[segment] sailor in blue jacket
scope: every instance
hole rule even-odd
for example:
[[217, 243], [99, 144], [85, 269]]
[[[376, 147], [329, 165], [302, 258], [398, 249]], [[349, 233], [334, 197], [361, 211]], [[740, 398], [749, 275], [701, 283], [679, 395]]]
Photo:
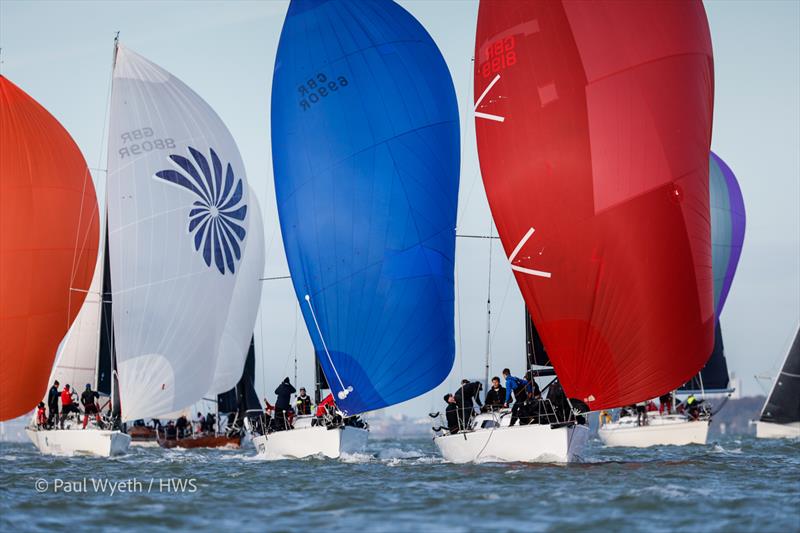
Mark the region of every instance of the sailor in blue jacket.
[[515, 402], [512, 411], [512, 417], [510, 423], [512, 427], [517, 420], [519, 410], [523, 404], [527, 397], [526, 386], [528, 385], [528, 381], [511, 375], [509, 369], [505, 368], [503, 371], [503, 375], [505, 379], [506, 391], [506, 395], [504, 407], [507, 408], [510, 402], [512, 390], [514, 394]]

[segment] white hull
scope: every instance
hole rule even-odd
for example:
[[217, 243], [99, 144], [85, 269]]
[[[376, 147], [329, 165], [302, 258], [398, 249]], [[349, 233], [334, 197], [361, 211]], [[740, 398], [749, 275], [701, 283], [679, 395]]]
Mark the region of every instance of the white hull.
[[[497, 419], [491, 413], [477, 416], [472, 425], [476, 429], [451, 435], [438, 435], [433, 439], [446, 461], [456, 463], [495, 461], [502, 462], [539, 462], [568, 463], [580, 461], [588, 438], [588, 427], [584, 425], [575, 425], [553, 428], [547, 424], [531, 424], [524, 426], [509, 426], [507, 415]], [[491, 420], [499, 420], [499, 425], [495, 427], [482, 427], [491, 424]]]
[[798, 422], [787, 424], [777, 424], [768, 422], [756, 421], [756, 434], [757, 438], [773, 439], [782, 438], [800, 438], [800, 422]]
[[598, 436], [606, 447], [630, 447], [643, 448], [661, 445], [673, 445], [706, 444], [710, 420], [690, 421], [685, 417], [680, 415], [651, 415], [648, 419], [648, 424], [641, 426], [636, 425], [636, 417], [625, 417], [621, 421], [604, 424], [598, 431]]
[[293, 458], [302, 458], [312, 456], [323, 455], [329, 458], [339, 458], [343, 454], [361, 453], [365, 450], [369, 432], [365, 429], [347, 426], [329, 430], [322, 426], [310, 426], [311, 418], [299, 417], [295, 423], [295, 429], [280, 431], [254, 437], [252, 441], [259, 456], [272, 459]]
[[49, 455], [71, 456], [76, 455], [91, 455], [104, 457], [125, 454], [132, 439], [127, 435], [118, 431], [94, 429], [38, 430], [27, 428], [26, 432], [31, 440], [41, 453]]

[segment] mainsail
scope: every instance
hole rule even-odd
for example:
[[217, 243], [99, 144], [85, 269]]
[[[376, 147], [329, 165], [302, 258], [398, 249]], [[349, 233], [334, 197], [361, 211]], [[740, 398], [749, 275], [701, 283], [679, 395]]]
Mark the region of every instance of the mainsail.
[[666, 1], [618, 2], [509, 2], [485, 0], [480, 3], [476, 36], [474, 87], [477, 143], [483, 179], [496, 226], [527, 306], [566, 393], [597, 409], [629, 404], [662, 394], [682, 384], [701, 369], [713, 347], [714, 317], [709, 214], [708, 170], [713, 104], [713, 56], [705, 12], [700, 2]]
[[712, 152], [710, 156], [709, 182], [711, 215], [712, 255], [715, 312], [716, 318], [714, 348], [708, 361], [700, 372], [680, 389], [684, 392], [710, 392], [727, 390], [729, 385], [729, 375], [724, 352], [720, 316], [727, 298], [743, 247], [746, 221], [744, 203], [740, 188], [734, 174], [724, 161]]
[[69, 384], [78, 391], [82, 391], [85, 384], [90, 384], [96, 391], [98, 372], [98, 363], [102, 302], [102, 284], [104, 272], [103, 265], [105, 254], [99, 253], [97, 262], [92, 281], [83, 304], [67, 334], [61, 346], [51, 377], [50, 381], [57, 380], [63, 385]]
[[800, 329], [799, 329], [784, 362], [780, 372], [776, 377], [767, 400], [762, 410], [760, 421], [778, 424], [787, 424], [800, 422]]
[[[199, 401], [211, 387], [244, 255], [249, 242], [251, 199], [241, 158], [232, 136], [216, 113], [191, 89], [168, 72], [121, 45], [117, 48], [112, 86], [108, 165], [108, 207], [111, 285], [113, 297], [114, 340], [123, 420], [145, 418], [179, 410]], [[249, 287], [253, 293], [259, 290], [257, 278]]]
[[407, 12], [392, 1], [294, 0], [289, 6], [279, 44], [273, 79], [271, 117], [274, 177], [283, 240], [294, 287], [321, 366], [343, 412], [353, 414], [402, 402], [433, 389], [449, 374], [454, 358], [454, 262], [456, 214], [460, 156], [458, 109], [452, 80], [442, 55], [426, 30]]
[[80, 150], [63, 126], [43, 107], [4, 76], [0, 76], [0, 227], [0, 385], [0, 420], [8, 420], [29, 412], [40, 400], [45, 391], [57, 349], [82, 305], [89, 289], [96, 263], [99, 239], [97, 198], [91, 176]]

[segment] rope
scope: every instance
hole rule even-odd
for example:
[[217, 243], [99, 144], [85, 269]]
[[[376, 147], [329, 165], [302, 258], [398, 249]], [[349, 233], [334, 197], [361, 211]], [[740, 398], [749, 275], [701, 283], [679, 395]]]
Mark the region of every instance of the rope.
[[306, 294], [305, 296], [305, 300], [308, 304], [310, 310], [314, 321], [315, 327], [318, 333], [328, 360], [342, 389], [337, 395], [343, 401], [353, 389], [353, 386], [345, 387], [336, 367], [331, 357], [316, 317], [315, 312], [311, 300], [310, 295]]

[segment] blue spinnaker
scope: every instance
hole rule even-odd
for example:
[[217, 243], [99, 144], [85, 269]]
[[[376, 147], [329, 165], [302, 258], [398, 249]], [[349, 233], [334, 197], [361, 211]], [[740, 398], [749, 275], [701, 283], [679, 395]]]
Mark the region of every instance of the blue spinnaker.
[[289, 7], [280, 40], [273, 78], [271, 118], [274, 177], [283, 240], [294, 287], [319, 360], [342, 412], [354, 414], [399, 403], [431, 390], [446, 378], [454, 361], [454, 264], [456, 215], [460, 160], [459, 122], [455, 91], [446, 63], [431, 37], [415, 18], [392, 1], [293, 0]]

